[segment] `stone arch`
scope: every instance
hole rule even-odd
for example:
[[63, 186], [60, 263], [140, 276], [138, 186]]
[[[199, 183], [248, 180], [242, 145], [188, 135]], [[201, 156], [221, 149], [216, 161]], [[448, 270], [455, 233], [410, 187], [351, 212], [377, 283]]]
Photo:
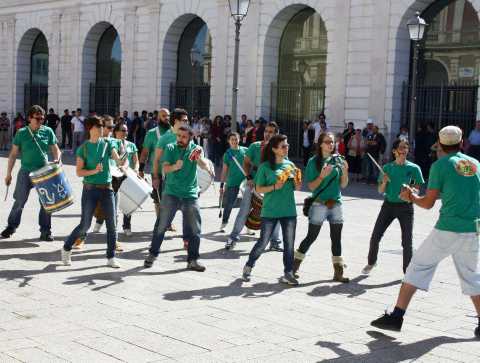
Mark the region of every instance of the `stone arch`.
[[49, 40], [39, 28], [30, 28], [24, 33], [19, 42], [16, 53], [16, 95], [15, 108], [17, 112], [24, 112], [25, 94], [25, 84], [30, 83], [31, 67], [31, 55], [33, 46], [35, 41], [40, 34], [44, 36], [47, 42], [47, 47]]
[[[333, 25], [328, 14], [331, 12], [327, 11], [328, 2], [308, 1], [301, 2], [284, 0], [276, 3], [277, 8], [268, 19], [261, 19], [261, 24], [268, 24], [264, 34], [259, 40], [259, 49], [263, 49], [263, 55], [258, 62], [257, 77], [259, 83], [257, 83], [257, 93], [256, 110], [258, 115], [268, 118], [270, 114], [271, 98], [271, 84], [277, 81], [278, 71], [278, 55], [280, 43], [285, 28], [291, 19], [302, 10], [310, 8], [320, 15], [326, 27], [328, 39], [328, 50], [332, 45], [330, 29], [333, 29]], [[326, 76], [327, 94], [325, 102], [325, 108], [328, 109], [328, 85], [330, 81], [330, 76], [327, 69]], [[331, 51], [327, 52], [327, 68], [331, 62]]]
[[208, 23], [201, 17], [192, 13], [188, 13], [180, 16], [171, 23], [166, 32], [160, 47], [161, 51], [161, 60], [160, 97], [160, 105], [169, 105], [170, 89], [170, 84], [176, 82], [178, 59], [178, 49], [180, 40], [184, 31], [187, 27], [195, 18], [199, 18], [206, 24], [209, 29], [212, 40], [212, 76], [211, 83], [213, 83], [214, 68], [214, 55], [215, 51], [213, 35]]
[[[422, 13], [428, 8], [440, 0], [410, 0], [405, 2], [407, 5], [402, 14], [390, 14], [391, 21], [392, 23], [388, 49], [388, 70], [386, 86], [385, 111], [385, 121], [390, 121], [392, 130], [399, 129], [402, 103], [402, 91], [404, 82], [408, 82], [410, 71], [411, 43], [407, 27], [407, 22], [414, 16], [417, 11]], [[480, 0], [466, 0], [469, 1], [478, 14], [480, 10]]]
[[[83, 44], [82, 53], [81, 84], [81, 98], [80, 103], [84, 113], [88, 112], [89, 106], [90, 84], [95, 83], [96, 77], [97, 49], [101, 38], [105, 31], [111, 27], [115, 29], [120, 39], [121, 46], [123, 47], [123, 43], [118, 29], [112, 24], [106, 21], [101, 21], [92, 26], [87, 34], [87, 35]], [[122, 65], [124, 63], [122, 55]]]

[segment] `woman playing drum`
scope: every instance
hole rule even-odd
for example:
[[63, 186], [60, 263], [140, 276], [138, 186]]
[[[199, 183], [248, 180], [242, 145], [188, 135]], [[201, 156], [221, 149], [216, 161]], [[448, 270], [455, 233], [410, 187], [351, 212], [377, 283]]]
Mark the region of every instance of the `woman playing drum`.
[[343, 276], [344, 265], [342, 257], [341, 236], [343, 224], [343, 217], [340, 188], [345, 188], [348, 184], [348, 163], [339, 155], [332, 155], [334, 150], [334, 135], [328, 132], [320, 134], [318, 141], [317, 155], [311, 158], [308, 163], [305, 171], [308, 188], [312, 191], [312, 195], [315, 199], [309, 211], [309, 222], [307, 235], [295, 252], [294, 269], [295, 274], [296, 274], [302, 261], [311, 245], [315, 242], [324, 221], [328, 220], [330, 224], [330, 231], [332, 256], [332, 260], [334, 269], [334, 281], [347, 282], [350, 280]]
[[293, 258], [296, 224], [296, 207], [294, 195], [294, 189], [301, 189], [301, 173], [291, 161], [287, 160], [289, 146], [285, 135], [275, 135], [270, 140], [265, 148], [262, 159], [262, 163], [257, 171], [255, 183], [257, 193], [264, 193], [264, 197], [261, 215], [262, 220], [260, 238], [251, 251], [247, 262], [243, 270], [243, 279], [248, 281], [255, 263], [263, 252], [270, 239], [274, 228], [277, 223], [281, 224], [284, 247], [283, 255], [284, 269], [284, 275], [281, 280], [284, 284], [299, 285], [293, 274]]
[[90, 227], [96, 205], [99, 200], [106, 217], [107, 235], [107, 250], [108, 266], [115, 268], [120, 267], [114, 257], [115, 253], [116, 238], [115, 205], [114, 194], [111, 183], [112, 179], [110, 168], [110, 161], [112, 158], [116, 161], [117, 165], [124, 163], [119, 158], [118, 154], [112, 145], [109, 140], [100, 137], [104, 126], [103, 121], [98, 117], [94, 116], [86, 119], [85, 123], [86, 127], [89, 132], [89, 139], [82, 144], [77, 150], [76, 167], [77, 176], [84, 178], [83, 182], [82, 201], [81, 200], [82, 211], [80, 223], [72, 232], [66, 241], [61, 251], [61, 256], [63, 264], [68, 266], [71, 265], [71, 250], [74, 243], [78, 237], [85, 235]]

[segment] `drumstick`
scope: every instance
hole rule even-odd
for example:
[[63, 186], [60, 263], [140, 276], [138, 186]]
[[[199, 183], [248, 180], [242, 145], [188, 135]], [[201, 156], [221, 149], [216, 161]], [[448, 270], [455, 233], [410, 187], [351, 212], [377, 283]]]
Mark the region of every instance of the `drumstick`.
[[220, 196], [219, 207], [220, 211], [219, 209], [219, 218], [222, 218], [222, 213], [223, 197], [223, 193], [220, 192]]
[[9, 191], [9, 185], [7, 185], [6, 190], [4, 201], [7, 201], [7, 199]]
[[367, 152], [368, 157], [371, 159], [374, 164], [383, 175], [384, 173], [384, 172], [382, 168], [378, 163], [373, 157], [370, 153]]

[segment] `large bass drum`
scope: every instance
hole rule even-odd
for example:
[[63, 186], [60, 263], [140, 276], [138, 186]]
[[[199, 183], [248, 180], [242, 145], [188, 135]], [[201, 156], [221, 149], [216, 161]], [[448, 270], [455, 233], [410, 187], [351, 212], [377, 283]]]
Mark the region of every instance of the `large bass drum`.
[[[213, 184], [214, 180], [214, 176], [213, 176], [207, 171], [203, 169], [198, 165], [197, 166], [197, 180], [199, 189], [199, 193], [203, 193]], [[205, 159], [208, 165], [210, 170], [214, 170], [214, 166], [210, 159]]]

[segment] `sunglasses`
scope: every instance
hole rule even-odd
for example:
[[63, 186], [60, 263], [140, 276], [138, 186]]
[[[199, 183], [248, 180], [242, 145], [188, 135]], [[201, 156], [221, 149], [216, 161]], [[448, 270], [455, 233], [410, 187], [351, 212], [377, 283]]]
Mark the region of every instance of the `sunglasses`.
[[289, 148], [289, 144], [285, 144], [280, 147], [283, 149], [288, 149]]
[[323, 144], [328, 144], [326, 145], [330, 144], [334, 144], [334, 142], [332, 141], [324, 141]]
[[32, 119], [34, 119], [40, 122], [44, 120], [44, 117], [42, 116], [38, 117], [32, 117]]

